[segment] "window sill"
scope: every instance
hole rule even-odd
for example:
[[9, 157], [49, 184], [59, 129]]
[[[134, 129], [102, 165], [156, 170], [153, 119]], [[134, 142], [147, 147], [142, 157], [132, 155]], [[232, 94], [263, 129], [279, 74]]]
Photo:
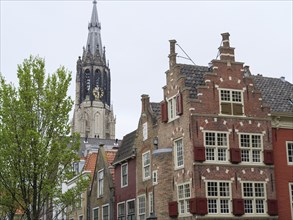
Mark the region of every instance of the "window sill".
[[179, 166], [181, 167], [175, 167], [174, 170], [177, 171], [184, 169], [184, 166]]
[[143, 182], [146, 181], [150, 180], [152, 178], [150, 177], [146, 177], [148, 178], [143, 178]]

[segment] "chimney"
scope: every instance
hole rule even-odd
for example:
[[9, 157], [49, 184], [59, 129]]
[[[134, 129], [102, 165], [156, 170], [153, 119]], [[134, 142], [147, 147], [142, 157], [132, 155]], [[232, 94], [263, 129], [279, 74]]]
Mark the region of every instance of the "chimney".
[[142, 107], [142, 113], [143, 113], [148, 109], [149, 105], [149, 96], [145, 94], [144, 93], [141, 97]]
[[247, 77], [251, 76], [251, 74], [249, 66], [245, 65], [247, 66], [244, 66], [244, 76]]
[[282, 82], [286, 82], [285, 78], [286, 77], [282, 76], [280, 78]]
[[226, 61], [230, 61], [234, 62], [235, 60], [234, 54], [234, 50], [235, 48], [230, 47], [230, 43], [229, 38], [230, 34], [228, 33], [222, 33], [222, 46], [219, 47], [220, 56], [220, 60]]
[[169, 57], [169, 66], [170, 70], [175, 64], [176, 66], [176, 59], [177, 53], [175, 53], [175, 50], [176, 40], [169, 40], [170, 44], [170, 53], [168, 57]]

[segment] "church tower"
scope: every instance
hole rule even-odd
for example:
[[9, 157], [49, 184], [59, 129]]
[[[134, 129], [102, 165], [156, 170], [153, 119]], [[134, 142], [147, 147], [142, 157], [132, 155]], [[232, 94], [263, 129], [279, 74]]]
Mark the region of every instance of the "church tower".
[[111, 105], [111, 82], [109, 66], [106, 61], [105, 48], [102, 44], [101, 37], [101, 26], [98, 19], [97, 4], [96, 0], [94, 0], [91, 19], [88, 25], [88, 35], [86, 47], [83, 48], [83, 53], [82, 57], [79, 57], [77, 61], [75, 106], [73, 118], [73, 122], [72, 132], [79, 132], [81, 137], [108, 139], [115, 139], [115, 118], [113, 113], [113, 109]]

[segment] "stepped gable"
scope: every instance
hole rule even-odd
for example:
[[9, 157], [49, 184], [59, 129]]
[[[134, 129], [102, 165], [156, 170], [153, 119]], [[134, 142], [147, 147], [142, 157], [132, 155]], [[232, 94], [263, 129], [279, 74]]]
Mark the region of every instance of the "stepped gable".
[[205, 73], [210, 72], [212, 71], [208, 68], [210, 67], [205, 66], [189, 65], [181, 64], [181, 68], [180, 73], [186, 77], [185, 84], [186, 87], [190, 88], [190, 98], [196, 98], [197, 96], [197, 91], [196, 87], [198, 86], [205, 85], [204, 81], [204, 77]]
[[252, 76], [256, 88], [261, 92], [263, 101], [270, 106], [272, 112], [276, 112], [280, 113], [285, 112], [293, 112], [293, 86], [290, 82], [286, 82], [284, 78], [276, 78], [264, 77], [261, 75]]
[[124, 136], [122, 141], [115, 158], [113, 162], [114, 165], [127, 159], [133, 156], [134, 154], [134, 142], [136, 135], [136, 130]]

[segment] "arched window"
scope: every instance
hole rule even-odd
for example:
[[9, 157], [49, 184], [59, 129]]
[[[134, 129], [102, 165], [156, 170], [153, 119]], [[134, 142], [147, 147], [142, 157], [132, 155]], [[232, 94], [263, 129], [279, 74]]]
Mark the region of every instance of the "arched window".
[[89, 94], [90, 88], [90, 71], [91, 70], [87, 69], [85, 71], [85, 76], [86, 90], [86, 94]]

